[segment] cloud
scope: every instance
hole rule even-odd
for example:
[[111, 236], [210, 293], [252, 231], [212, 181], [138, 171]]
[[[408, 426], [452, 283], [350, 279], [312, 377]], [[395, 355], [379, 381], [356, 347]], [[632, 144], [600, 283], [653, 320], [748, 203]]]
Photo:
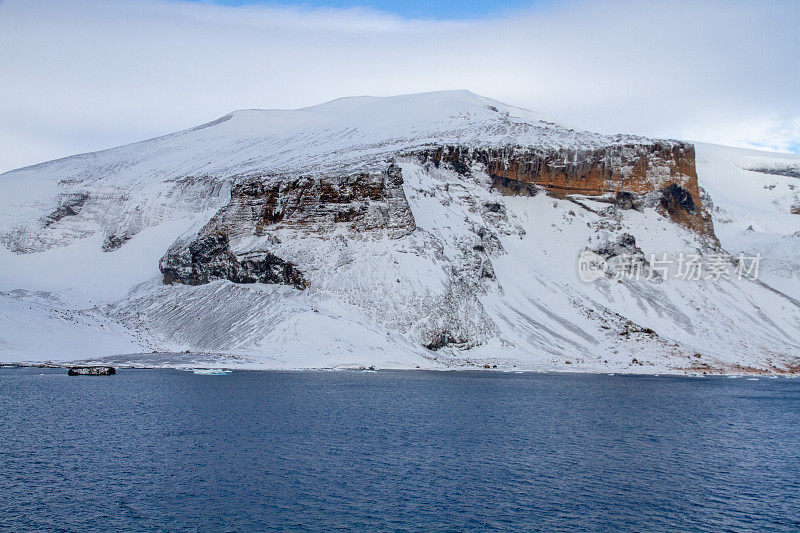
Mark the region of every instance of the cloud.
[[607, 133], [622, 132], [788, 150], [797, 147], [800, 119], [800, 98], [796, 98], [800, 74], [800, 4], [791, 0], [759, 4], [744, 1], [688, 2], [575, 1], [483, 20], [459, 21], [411, 20], [374, 11], [239, 6], [152, 0], [95, 1], [7, 0], [0, 10], [0, 171], [60, 156], [131, 142], [199, 124], [240, 108], [295, 108], [349, 95], [383, 95], [461, 88], [547, 114], [574, 126]]

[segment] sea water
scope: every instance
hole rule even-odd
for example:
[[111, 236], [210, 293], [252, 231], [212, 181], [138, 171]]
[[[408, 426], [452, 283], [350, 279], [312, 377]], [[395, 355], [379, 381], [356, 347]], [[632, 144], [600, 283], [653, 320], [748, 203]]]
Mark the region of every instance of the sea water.
[[67, 376], [65, 369], [1, 368], [0, 373], [0, 530], [46, 529], [138, 531], [362, 530], [557, 530], [572, 529], [645, 531], [800, 530], [800, 379], [733, 380], [715, 376], [700, 380], [685, 377], [477, 372], [233, 372], [224, 376], [167, 370], [119, 370], [116, 376]]

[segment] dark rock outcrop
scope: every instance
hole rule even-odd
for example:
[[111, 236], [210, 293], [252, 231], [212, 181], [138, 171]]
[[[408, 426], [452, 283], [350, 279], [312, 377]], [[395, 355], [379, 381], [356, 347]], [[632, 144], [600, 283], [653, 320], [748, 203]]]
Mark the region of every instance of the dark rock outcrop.
[[643, 203], [639, 195], [625, 191], [621, 191], [616, 194], [615, 201], [615, 205], [621, 209], [628, 210], [633, 210], [642, 211]]
[[221, 234], [201, 235], [187, 246], [178, 245], [171, 248], [161, 260], [159, 265], [166, 284], [179, 283], [190, 285], [199, 285], [222, 279], [226, 279], [235, 283], [270, 283], [291, 285], [299, 289], [306, 288], [306, 282], [301, 272], [292, 264], [267, 251], [251, 258], [237, 258], [231, 251], [227, 235]]
[[83, 206], [89, 198], [89, 194], [82, 192], [64, 195], [60, 198], [58, 207], [52, 212], [42, 219], [43, 228], [46, 228], [64, 218], [77, 215], [81, 210]]
[[424, 345], [425, 348], [432, 351], [436, 351], [447, 346], [459, 344], [464, 344], [464, 341], [454, 338], [450, 333], [445, 331], [446, 332], [440, 332], [434, 335], [432, 339]]
[[[626, 277], [632, 279], [648, 278], [651, 274], [650, 264], [648, 263], [642, 250], [638, 247], [634, 236], [627, 233], [623, 233], [617, 236], [616, 240], [608, 242], [592, 250], [605, 259], [610, 270], [607, 275], [613, 274], [618, 277]], [[651, 277], [659, 278], [659, 275], [656, 271]]]
[[761, 167], [747, 168], [744, 170], [765, 174], [776, 175], [795, 178], [800, 178], [800, 165], [796, 166], [787, 166], [789, 165], [781, 167]]
[[111, 234], [107, 236], [104, 240], [102, 247], [102, 251], [106, 252], [110, 252], [118, 249], [128, 241], [132, 238], [126, 234], [120, 236]]
[[691, 215], [697, 214], [697, 207], [691, 193], [686, 189], [673, 183], [662, 189], [661, 207], [669, 212], [671, 216], [681, 210]]
[[643, 251], [636, 245], [636, 241], [634, 236], [628, 233], [623, 233], [613, 242], [606, 243], [592, 251], [607, 259], [623, 255], [627, 255], [640, 257], [644, 256]]

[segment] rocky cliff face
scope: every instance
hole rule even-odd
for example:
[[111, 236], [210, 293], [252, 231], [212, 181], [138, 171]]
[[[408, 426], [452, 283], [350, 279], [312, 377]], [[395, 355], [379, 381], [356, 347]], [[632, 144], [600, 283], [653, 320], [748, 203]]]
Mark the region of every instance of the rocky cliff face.
[[713, 223], [702, 202], [695, 167], [695, 150], [690, 143], [666, 141], [647, 144], [611, 144], [606, 147], [585, 150], [526, 147], [511, 147], [500, 149], [476, 149], [458, 146], [444, 146], [418, 152], [419, 159], [437, 164], [449, 164], [458, 172], [465, 174], [477, 163], [490, 175], [494, 187], [506, 194], [519, 195], [533, 195], [541, 188], [556, 196], [578, 195], [593, 196], [614, 196], [617, 204], [624, 208], [636, 208], [646, 205], [657, 207], [673, 220], [701, 234], [714, 238]]
[[[269, 248], [279, 242], [281, 232], [322, 238], [336, 234], [353, 239], [381, 237], [400, 238], [410, 233], [416, 226], [403, 187], [401, 168], [391, 163], [383, 173], [317, 177], [250, 176], [232, 186], [230, 203], [221, 209], [193, 239], [180, 241], [171, 247], [160, 263], [165, 282], [195, 285], [221, 279], [242, 283], [284, 283], [303, 289], [308, 282], [296, 266], [275, 255]], [[665, 216], [716, 243], [710, 216], [703, 205], [697, 180], [693, 145], [679, 142], [655, 142], [651, 144], [622, 144], [587, 150], [567, 150], [532, 148], [477, 149], [451, 145], [418, 150], [402, 154], [436, 166], [447, 165], [463, 176], [469, 176], [476, 167], [490, 176], [492, 187], [508, 195], [533, 195], [542, 189], [557, 197], [576, 195], [609, 199], [622, 209], [655, 208]]]
[[390, 164], [384, 173], [376, 174], [362, 173], [351, 175], [324, 177], [250, 177], [234, 186], [231, 192], [231, 202], [212, 219], [203, 231], [207, 233], [217, 231], [232, 235], [262, 235], [269, 231], [288, 230], [311, 235], [323, 236], [336, 232], [343, 232], [354, 238], [382, 235], [397, 239], [414, 229], [414, 220], [402, 189], [403, 180], [400, 168]]
[[[305, 289], [307, 281], [295, 265], [280, 258], [270, 251], [270, 246], [280, 242], [278, 235], [322, 237], [338, 234], [354, 239], [364, 239], [384, 237], [399, 238], [411, 232], [416, 226], [402, 187], [403, 183], [400, 168], [392, 164], [381, 174], [363, 173], [345, 176], [284, 178], [278, 177], [252, 177], [244, 179], [232, 188], [230, 203], [221, 209], [200, 231], [194, 238], [176, 242], [159, 262], [165, 283], [201, 284], [220, 279], [241, 283], [281, 283]], [[238, 244], [243, 240], [248, 241], [245, 247]]]

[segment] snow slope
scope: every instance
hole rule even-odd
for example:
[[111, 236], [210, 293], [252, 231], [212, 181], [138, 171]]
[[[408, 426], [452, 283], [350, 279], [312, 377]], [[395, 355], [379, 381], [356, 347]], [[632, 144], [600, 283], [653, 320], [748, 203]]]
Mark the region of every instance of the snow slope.
[[780, 154], [697, 143], [697, 172], [714, 202], [713, 216], [717, 235], [724, 247], [733, 254], [761, 255], [765, 258], [759, 278], [796, 299], [800, 299], [800, 155]]
[[[470, 368], [497, 365], [502, 368], [594, 370], [649, 372], [719, 369], [728, 371], [783, 370], [800, 364], [800, 279], [800, 215], [790, 214], [798, 199], [797, 157], [698, 144], [697, 176], [713, 202], [712, 215], [723, 249], [763, 255], [761, 280], [617, 280], [609, 276], [588, 284], [578, 279], [577, 255], [631, 234], [645, 254], [709, 253], [704, 240], [651, 209], [622, 211], [596, 199], [506, 196], [493, 189], [485, 169], [475, 166], [468, 177], [445, 166], [433, 168], [408, 155], [415, 148], [447, 144], [481, 147], [507, 145], [588, 148], [641, 141], [638, 137], [611, 137], [572, 130], [534, 113], [460, 91], [383, 98], [348, 98], [296, 111], [239, 111], [194, 129], [101, 152], [80, 155], [5, 173], [0, 183], [0, 361], [100, 359], [161, 366], [229, 366], [259, 368], [370, 366], [401, 368]], [[402, 238], [374, 235], [358, 239], [342, 234], [319, 237], [276, 232], [275, 252], [299, 266], [312, 280], [308, 288], [216, 281], [202, 286], [164, 285], [157, 261], [178, 237], [195, 234], [230, 198], [230, 187], [242, 178], [346, 174], [381, 171], [393, 159], [402, 170], [404, 191], [417, 228]], [[453, 341], [434, 351], [425, 347], [425, 340], [445, 331]]]

